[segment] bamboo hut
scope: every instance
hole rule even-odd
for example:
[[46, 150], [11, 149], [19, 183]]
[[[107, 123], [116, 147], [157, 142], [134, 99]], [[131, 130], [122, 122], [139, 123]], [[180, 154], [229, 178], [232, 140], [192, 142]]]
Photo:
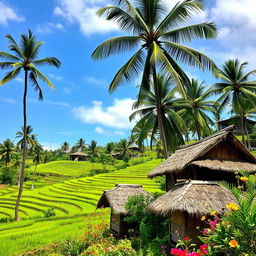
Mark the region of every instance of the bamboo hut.
[[76, 153], [71, 153], [70, 156], [70, 160], [73, 161], [87, 161], [85, 160], [89, 159], [90, 155], [87, 154], [82, 152], [74, 152]]
[[166, 175], [167, 191], [171, 189], [176, 184], [178, 180], [183, 179], [217, 181], [225, 181], [236, 184], [236, 172], [242, 170], [251, 173], [256, 173], [256, 159], [234, 135], [235, 126], [229, 126], [219, 132], [190, 145], [186, 145], [175, 151], [176, 152], [165, 161], [149, 173], [148, 177], [151, 178], [158, 176]]
[[190, 180], [183, 183], [177, 183], [172, 189], [149, 204], [148, 209], [156, 214], [164, 216], [170, 216], [170, 222], [169, 229], [171, 242], [176, 243], [180, 237], [188, 237], [197, 243], [198, 239], [197, 236], [200, 234], [196, 227], [202, 227], [203, 222], [200, 220], [201, 216], [207, 216], [212, 211], [216, 211], [221, 216], [225, 210], [227, 204], [232, 203], [237, 203], [237, 202], [233, 194], [229, 191], [215, 182], [203, 181], [194, 181]]
[[118, 237], [123, 237], [128, 235], [128, 230], [134, 227], [125, 221], [125, 217], [127, 216], [127, 212], [124, 205], [128, 202], [129, 197], [138, 195], [151, 196], [151, 194], [144, 190], [143, 190], [141, 185], [135, 184], [116, 184], [116, 187], [110, 190], [105, 190], [102, 195], [98, 202], [97, 208], [102, 208], [109, 207], [111, 208], [110, 227], [111, 232]]

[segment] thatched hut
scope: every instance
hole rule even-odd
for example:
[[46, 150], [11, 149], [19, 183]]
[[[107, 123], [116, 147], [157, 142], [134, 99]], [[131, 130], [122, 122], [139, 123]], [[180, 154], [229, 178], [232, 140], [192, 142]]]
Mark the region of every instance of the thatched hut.
[[90, 157], [91, 156], [87, 154], [82, 152], [74, 152], [76, 153], [71, 153], [70, 156], [70, 160], [73, 161], [85, 161], [89, 159]]
[[175, 185], [178, 179], [204, 180], [213, 181], [225, 181], [236, 184], [235, 172], [242, 170], [252, 173], [256, 173], [256, 159], [234, 135], [235, 126], [230, 126], [219, 132], [190, 145], [186, 145], [175, 151], [176, 152], [165, 161], [149, 173], [148, 177], [151, 178], [158, 176], [166, 175], [167, 187], [167, 191], [173, 186]]
[[[237, 203], [236, 199], [231, 192], [215, 182], [203, 181], [194, 181], [190, 180], [183, 183], [177, 183], [172, 189], [149, 204], [148, 209], [158, 215], [166, 216], [170, 216], [170, 224], [169, 229], [171, 242], [176, 243], [180, 236], [181, 237], [188, 237], [197, 242], [197, 236], [200, 234], [196, 227], [202, 227], [203, 222], [199, 219], [203, 216], [207, 216], [212, 211], [217, 211], [218, 214], [222, 215], [228, 203]], [[177, 235], [178, 232], [179, 237]]]
[[125, 206], [129, 198], [129, 197], [138, 195], [151, 196], [151, 194], [144, 190], [143, 190], [141, 185], [135, 184], [116, 184], [116, 187], [110, 190], [105, 190], [102, 195], [98, 202], [97, 208], [102, 208], [109, 207], [111, 208], [110, 227], [111, 232], [118, 237], [128, 236], [128, 230], [134, 227], [125, 222], [125, 217], [127, 216], [127, 212]]

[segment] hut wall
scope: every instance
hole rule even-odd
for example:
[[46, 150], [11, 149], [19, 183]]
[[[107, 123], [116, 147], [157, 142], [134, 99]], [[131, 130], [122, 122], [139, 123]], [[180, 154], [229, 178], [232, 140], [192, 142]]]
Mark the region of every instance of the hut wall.
[[169, 231], [170, 233], [170, 238], [171, 242], [177, 243], [179, 239], [181, 239], [185, 237], [189, 237], [191, 239], [195, 242], [199, 241], [198, 240], [199, 231], [195, 228], [200, 225], [200, 218], [198, 217], [193, 216], [189, 215], [185, 212], [176, 212], [178, 211], [171, 213], [170, 218], [171, 218]]
[[247, 158], [243, 155], [245, 154], [240, 154], [239, 151], [232, 146], [230, 145], [226, 142], [220, 142], [219, 144], [214, 147], [201, 158], [202, 159], [211, 159], [230, 160], [247, 160]]
[[168, 191], [175, 185], [177, 181], [175, 175], [176, 174], [174, 174], [170, 173], [172, 174], [167, 174], [166, 177], [166, 191]]
[[110, 228], [110, 229], [113, 233], [119, 236], [121, 223], [121, 215], [118, 213], [114, 213], [112, 210], [111, 212]]

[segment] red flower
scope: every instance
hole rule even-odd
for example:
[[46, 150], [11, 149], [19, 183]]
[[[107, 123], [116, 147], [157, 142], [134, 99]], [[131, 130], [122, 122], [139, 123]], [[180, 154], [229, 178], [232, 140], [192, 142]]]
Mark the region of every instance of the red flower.
[[188, 241], [189, 239], [189, 237], [184, 237], [183, 239], [184, 241]]

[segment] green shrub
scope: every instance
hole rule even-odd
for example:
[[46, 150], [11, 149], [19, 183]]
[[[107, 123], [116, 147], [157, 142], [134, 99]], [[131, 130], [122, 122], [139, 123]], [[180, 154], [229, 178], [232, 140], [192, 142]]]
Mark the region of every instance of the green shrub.
[[86, 249], [86, 245], [83, 240], [79, 239], [69, 239], [63, 244], [61, 248], [61, 253], [62, 251], [63, 256], [78, 256]]
[[54, 217], [56, 214], [54, 210], [54, 208], [48, 208], [47, 210], [43, 211], [44, 217], [47, 218]]
[[6, 168], [2, 168], [0, 178], [0, 184], [8, 184], [12, 185], [17, 184], [16, 177], [16, 170], [8, 167]]

